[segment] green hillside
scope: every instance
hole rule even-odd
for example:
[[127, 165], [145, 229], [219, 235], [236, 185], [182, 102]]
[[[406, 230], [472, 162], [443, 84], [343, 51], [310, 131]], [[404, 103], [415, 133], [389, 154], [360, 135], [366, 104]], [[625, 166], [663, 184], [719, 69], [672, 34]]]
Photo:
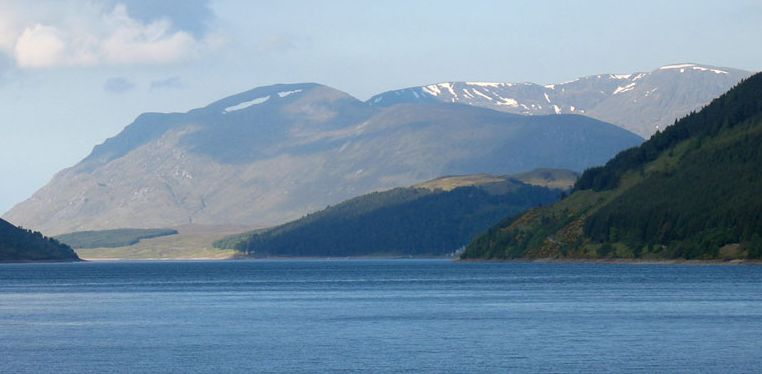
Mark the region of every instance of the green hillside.
[[640, 146], [621, 152], [604, 166], [587, 170], [576, 183], [574, 193], [554, 205], [532, 210], [519, 217], [507, 219], [470, 243], [462, 259], [559, 258], [736, 259], [754, 259], [762, 257], [762, 91], [762, 75], [757, 74], [744, 81], [700, 111], [687, 116]]
[[292, 222], [270, 229], [229, 237], [215, 243], [216, 247], [240, 250], [256, 256], [361, 256], [382, 255], [405, 256], [437, 256], [450, 254], [463, 246], [477, 234], [499, 221], [503, 217], [518, 214], [532, 207], [556, 201], [562, 190], [530, 185], [512, 178], [484, 175], [441, 178], [415, 186], [372, 193], [355, 198]]
[[[511, 175], [510, 178], [530, 185], [545, 187], [555, 189], [567, 190], [572, 188], [579, 176], [576, 172], [564, 169], [556, 169], [540, 168], [525, 172]], [[476, 174], [474, 175], [450, 176], [438, 178], [412, 186], [418, 188], [449, 191], [459, 187], [485, 185], [492, 183], [505, 181], [507, 177], [501, 176], [495, 176], [487, 174]]]
[[85, 248], [112, 248], [128, 246], [138, 243], [140, 240], [172, 235], [176, 235], [179, 231], [171, 229], [113, 229], [111, 230], [84, 231], [65, 234], [57, 236], [54, 238], [76, 249]]
[[72, 249], [66, 245], [61, 243], [54, 239], [46, 237], [39, 233], [17, 227], [4, 220], [0, 219], [0, 262], [25, 261], [77, 261], [79, 259]]

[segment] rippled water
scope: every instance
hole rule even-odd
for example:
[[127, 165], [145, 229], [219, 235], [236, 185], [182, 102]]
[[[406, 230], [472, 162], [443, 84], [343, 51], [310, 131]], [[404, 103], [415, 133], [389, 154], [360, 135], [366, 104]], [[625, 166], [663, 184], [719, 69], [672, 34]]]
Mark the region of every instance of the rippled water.
[[612, 265], [504, 263], [455, 263], [439, 260], [375, 260], [317, 261], [152, 262], [0, 265], [0, 372], [45, 372], [68, 373], [99, 372], [271, 372], [275, 373], [328, 372], [579, 372], [619, 371], [642, 372], [756, 372], [762, 367], [762, 266]]

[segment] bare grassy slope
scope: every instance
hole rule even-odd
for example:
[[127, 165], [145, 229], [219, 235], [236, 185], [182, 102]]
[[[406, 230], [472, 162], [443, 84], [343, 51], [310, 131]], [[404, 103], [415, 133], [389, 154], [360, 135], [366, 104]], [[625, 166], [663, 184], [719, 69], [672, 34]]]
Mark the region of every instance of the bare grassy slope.
[[315, 84], [265, 86], [186, 113], [144, 114], [121, 133], [95, 148], [91, 155], [73, 167], [58, 173], [50, 183], [5, 215], [16, 222], [54, 235], [76, 231], [131, 228], [173, 227], [186, 224], [271, 226], [368, 192], [409, 185], [444, 175], [483, 173], [504, 175], [540, 167], [563, 168], [577, 171], [600, 164], [620, 150], [640, 143], [642, 138], [612, 125], [578, 115], [522, 116], [464, 105], [442, 104], [406, 104], [376, 109], [342, 92]]

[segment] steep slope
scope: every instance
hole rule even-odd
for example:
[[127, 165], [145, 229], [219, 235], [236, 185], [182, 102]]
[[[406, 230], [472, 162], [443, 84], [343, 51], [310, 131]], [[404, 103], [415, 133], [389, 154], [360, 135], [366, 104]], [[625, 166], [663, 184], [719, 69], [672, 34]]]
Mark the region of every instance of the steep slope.
[[80, 260], [71, 248], [53, 239], [45, 237], [38, 232], [34, 232], [17, 227], [4, 220], [0, 219], [0, 262], [17, 261], [75, 261]]
[[752, 73], [740, 70], [693, 64], [677, 64], [664, 66], [650, 72], [621, 75], [609, 74], [591, 76], [559, 84], [541, 85], [533, 83], [449, 82], [392, 91], [376, 95], [367, 101], [372, 105], [380, 107], [413, 102], [446, 102], [468, 104], [513, 113], [529, 115], [540, 115], [572, 113], [581, 114], [617, 125], [647, 138], [659, 129], [663, 129], [679, 118], [705, 105]]
[[534, 206], [551, 203], [557, 199], [561, 190], [529, 185], [512, 178], [481, 174], [469, 176], [445, 177], [409, 187], [373, 193], [354, 198], [292, 222], [267, 230], [238, 235], [224, 239], [216, 243], [218, 247], [240, 250], [258, 256], [352, 256], [385, 255], [416, 256], [425, 255], [446, 255], [465, 245], [476, 234], [497, 222], [506, 215], [514, 215]]
[[614, 257], [712, 259], [721, 258], [762, 258], [762, 175], [759, 170], [762, 165], [762, 74], [757, 74], [746, 80], [699, 112], [686, 117], [640, 146], [620, 153], [604, 166], [587, 170], [577, 183], [573, 194], [555, 205], [533, 210], [517, 218], [508, 219], [471, 243], [462, 258], [603, 258]]
[[363, 193], [408, 185], [443, 175], [486, 173], [503, 175], [540, 167], [562, 168], [580, 171], [587, 167], [600, 164], [620, 150], [640, 143], [643, 139], [612, 125], [578, 115], [548, 116], [522, 116], [465, 105], [441, 104], [405, 104], [384, 108], [375, 108], [335, 89], [315, 84], [294, 84], [258, 88], [186, 113], [144, 114], [115, 137], [96, 147], [88, 157], [73, 167], [58, 173], [49, 184], [5, 215], [9, 220], [53, 234], [128, 227], [139, 228], [172, 227], [184, 224], [232, 224], [264, 227], [282, 223]]

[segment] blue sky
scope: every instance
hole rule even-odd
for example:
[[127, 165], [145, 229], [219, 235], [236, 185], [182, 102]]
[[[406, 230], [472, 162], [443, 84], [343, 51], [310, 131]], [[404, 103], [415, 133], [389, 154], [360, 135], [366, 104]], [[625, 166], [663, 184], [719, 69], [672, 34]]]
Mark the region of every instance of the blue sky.
[[451, 80], [560, 82], [591, 74], [648, 71], [662, 65], [680, 62], [695, 62], [756, 71], [762, 69], [762, 49], [757, 48], [762, 30], [762, 2], [757, 0], [719, 1], [446, 1], [357, 1], [113, 0], [0, 0], [0, 175], [5, 176], [0, 187], [0, 213], [29, 196], [62, 169], [73, 165], [89, 153], [93, 146], [116, 134], [142, 111], [186, 111], [234, 93], [266, 84], [309, 81], [330, 85], [363, 99], [385, 90]]

